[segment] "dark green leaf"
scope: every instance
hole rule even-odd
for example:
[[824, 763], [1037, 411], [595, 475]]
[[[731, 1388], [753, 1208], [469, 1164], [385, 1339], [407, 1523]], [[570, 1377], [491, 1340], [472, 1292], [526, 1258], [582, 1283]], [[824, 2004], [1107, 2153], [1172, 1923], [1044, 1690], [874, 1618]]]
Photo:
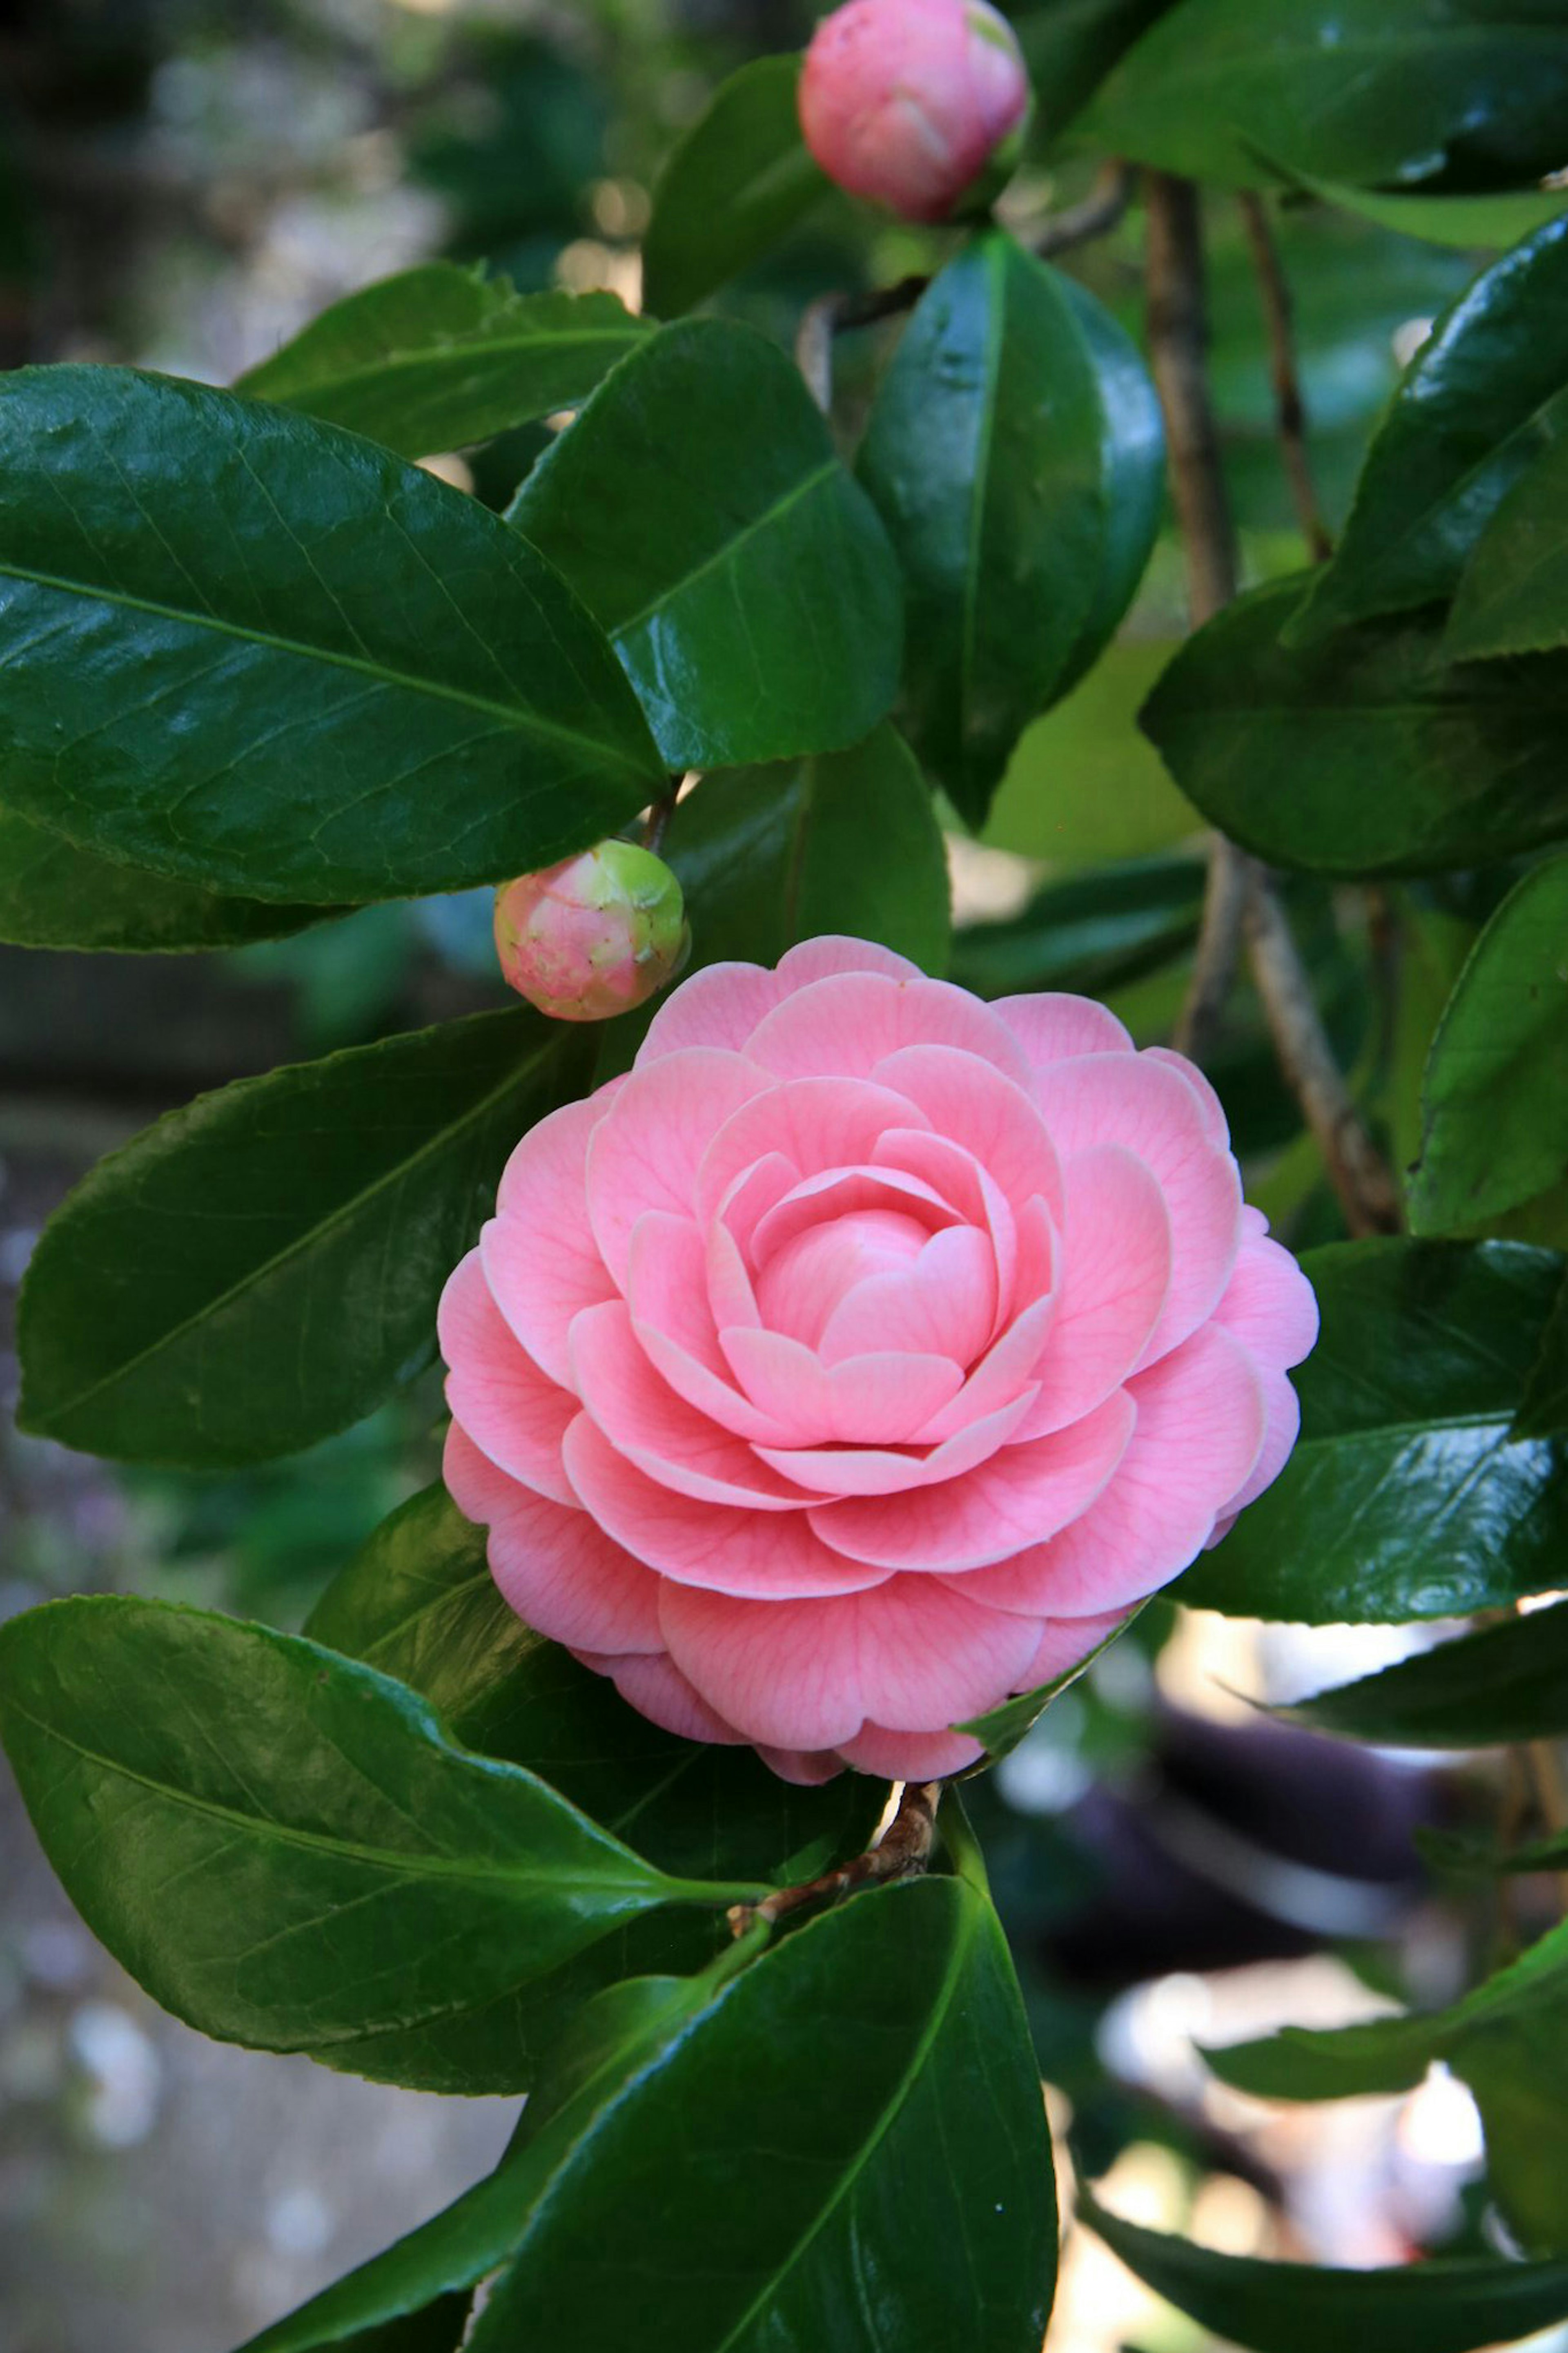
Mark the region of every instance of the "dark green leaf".
[[784, 353], [749, 327], [699, 319], [662, 331], [621, 364], [522, 483], [508, 519], [562, 571], [613, 639], [670, 768], [737, 765], [841, 748], [865, 736], [894, 700], [900, 644], [900, 586], [891, 551], [868, 500], [844, 470], [801, 376]]
[[1568, 1280], [1566, 1276], [1542, 1333], [1539, 1354], [1532, 1367], [1514, 1425], [1514, 1435], [1521, 1438], [1568, 1433]]
[[457, 1748], [424, 1701], [392, 1681], [302, 1639], [164, 1604], [105, 1597], [62, 1600], [13, 1618], [0, 1631], [0, 1728], [40, 1840], [88, 1926], [149, 1992], [175, 2015], [217, 2039], [319, 2056], [376, 2029], [408, 2029], [559, 1968], [619, 1927], [672, 1901], [719, 1904], [745, 1890], [665, 1878], [528, 1772]]
[[1373, 185], [1423, 182], [1448, 170], [1473, 187], [1517, 185], [1557, 167], [1568, 90], [1568, 33], [1554, 0], [1272, 0], [1262, 16], [1253, 0], [1185, 0], [1146, 34], [1112, 72], [1081, 126], [1081, 137], [1098, 149], [1208, 181], [1245, 187], [1267, 183], [1269, 157], [1328, 179]]
[[1568, 2263], [1516, 2263], [1491, 2257], [1426, 2260], [1399, 2268], [1353, 2271], [1218, 2254], [1185, 2240], [1140, 2228], [1111, 2215], [1086, 2197], [1079, 2209], [1106, 2244], [1150, 2287], [1219, 2337], [1257, 2353], [1320, 2353], [1329, 2344], [1378, 2348], [1376, 2353], [1468, 2353], [1534, 2334], [1568, 2316]]
[[1260, 2097], [1310, 2101], [1404, 2091], [1419, 2083], [1433, 2062], [1443, 2060], [1473, 2091], [1487, 2131], [1489, 2176], [1512, 2228], [1527, 2245], [1561, 2248], [1568, 2232], [1568, 2182], [1552, 2154], [1568, 2085], [1568, 1926], [1560, 1926], [1530, 1947], [1521, 1958], [1441, 2012], [1405, 2014], [1326, 2031], [1288, 2028], [1276, 2036], [1205, 2052], [1210, 2066], [1226, 2083]]
[[1542, 1193], [1568, 1167], [1568, 856], [1539, 865], [1521, 881], [1489, 923], [1463, 970], [1433, 1039], [1423, 1081], [1423, 1152], [1409, 1184], [1410, 1219], [1415, 1232], [1440, 1233], [1474, 1226]]
[[1393, 194], [1366, 190], [1292, 172], [1287, 176], [1325, 202], [1352, 213], [1379, 227], [1428, 243], [1468, 252], [1510, 247], [1562, 216], [1568, 208], [1568, 195], [1531, 191], [1492, 195]]
[[1568, 654], [1455, 666], [1444, 653], [1438, 613], [1372, 623], [1298, 650], [1280, 645], [1280, 628], [1299, 607], [1300, 582], [1291, 578], [1242, 598], [1188, 642], [1162, 678], [1141, 718], [1184, 792], [1217, 827], [1273, 864], [1339, 875], [1416, 874], [1500, 860], [1568, 833], [1568, 772], [1560, 752], [1568, 713]]
[[1302, 642], [1356, 620], [1445, 599], [1452, 595], [1476, 540], [1520, 477], [1568, 426], [1568, 219], [1556, 218], [1483, 272], [1446, 312], [1412, 361], [1368, 453], [1349, 521], [1334, 562], [1321, 573], [1289, 633]]
[[[1508, 494], [1484, 531], [1458, 587], [1449, 623], [1447, 645], [1455, 659], [1486, 659], [1560, 649], [1568, 644], [1568, 559], [1563, 540], [1568, 529], [1568, 439], [1551, 443]], [[1549, 425], [1560, 434], [1568, 434], [1568, 391], [1563, 392]]]
[[1514, 1243], [1437, 1244], [1392, 1240], [1329, 1246], [1303, 1259], [1322, 1310], [1322, 1337], [1294, 1377], [1302, 1403], [1302, 1435], [1282, 1475], [1176, 1588], [1183, 1601], [1235, 1614], [1307, 1622], [1386, 1622], [1470, 1613], [1557, 1586], [1568, 1532], [1568, 1486], [1550, 1441], [1513, 1437], [1511, 1427], [1562, 1274], [1555, 1254]]
[[1152, 543], [1163, 488], [1159, 405], [1132, 345], [1085, 290], [1033, 259], [1011, 237], [996, 231], [973, 241], [923, 295], [877, 394], [858, 465], [903, 565], [908, 591], [904, 710], [915, 748], [968, 819], [981, 823], [1023, 727], [1070, 688], [1109, 640], [1139, 584]]
[[1321, 1730], [1391, 1746], [1446, 1749], [1568, 1736], [1568, 1604], [1561, 1604], [1468, 1633], [1352, 1683], [1323, 1692], [1278, 1713]]
[[1059, 988], [1102, 997], [1156, 969], [1184, 951], [1195, 937], [1205, 885], [1205, 865], [1194, 858], [1134, 860], [1044, 884], [1018, 915], [961, 929], [954, 936], [952, 977], [984, 997]]
[[989, 1757], [996, 1760], [1016, 1747], [1053, 1701], [1078, 1680], [1127, 1629], [1123, 1622], [1077, 1662], [1044, 1685], [1017, 1695], [985, 1715], [955, 1726], [983, 1740]]
[[659, 177], [643, 250], [645, 300], [656, 316], [675, 317], [761, 259], [796, 227], [827, 191], [829, 184], [803, 145], [795, 106], [800, 58], [789, 56], [754, 59], [721, 86], [708, 110], [670, 154]]
[[331, 912], [318, 906], [295, 906], [217, 895], [189, 882], [120, 863], [81, 849], [13, 810], [0, 807], [0, 939], [16, 945], [56, 949], [159, 953], [224, 948], [291, 934]]
[[501, 1167], [524, 1128], [583, 1086], [593, 1039], [521, 1010], [471, 1018], [244, 1081], [165, 1117], [90, 1173], [47, 1226], [29, 1268], [19, 1314], [23, 1425], [68, 1444], [119, 1458], [214, 1469], [293, 1451], [362, 1417], [431, 1345], [439, 1290], [489, 1209]]
[[662, 768], [631, 693], [598, 629], [533, 550], [472, 500], [358, 438], [258, 401], [120, 369], [68, 366], [19, 371], [0, 380], [0, 614], [6, 643], [0, 800], [82, 847], [238, 895], [331, 903], [461, 887], [542, 866], [622, 825], [658, 792]]
[[355, 430], [411, 459], [468, 446], [581, 401], [650, 328], [608, 292], [519, 294], [508, 282], [445, 262], [432, 262], [371, 285], [331, 306], [274, 355], [241, 377], [236, 389]]
[[1036, 129], [1048, 145], [1082, 109], [1120, 56], [1172, 5], [1172, 0], [1046, 0], [1046, 4], [1017, 12], [1008, 7], [1034, 85], [1038, 111]]
[[597, 2348], [634, 2321], [642, 2353], [1037, 2353], [1048, 2309], [1055, 2235], [1049, 2144], [1021, 2005], [1001, 1929], [984, 1898], [957, 1880], [930, 1880], [858, 1896], [737, 1972], [721, 1961], [701, 1979], [621, 1987], [595, 2005], [526, 2113], [518, 2141], [499, 2172], [431, 2222], [253, 2343], [247, 2353], [305, 2353], [509, 2261], [471, 2339], [477, 2353], [520, 2345]]

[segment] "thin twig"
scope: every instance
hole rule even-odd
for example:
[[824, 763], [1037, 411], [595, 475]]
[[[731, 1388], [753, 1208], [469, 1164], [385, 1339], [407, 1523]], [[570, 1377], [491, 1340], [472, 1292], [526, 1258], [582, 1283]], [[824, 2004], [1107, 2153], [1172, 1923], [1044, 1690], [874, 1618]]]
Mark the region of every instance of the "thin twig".
[[1245, 904], [1245, 926], [1254, 977], [1282, 1069], [1317, 1142], [1352, 1238], [1399, 1231], [1401, 1224], [1399, 1196], [1389, 1169], [1362, 1121], [1324, 1031], [1305, 965], [1277, 893], [1260, 869]]
[[[1359, 1116], [1323, 1029], [1306, 966], [1267, 871], [1236, 845], [1215, 836], [1192, 986], [1174, 1035], [1177, 1047], [1199, 1059], [1211, 1041], [1245, 943], [1279, 1060], [1318, 1145], [1352, 1233], [1359, 1237], [1399, 1229], [1398, 1195], [1391, 1173]], [[1173, 498], [1185, 549], [1191, 616], [1195, 627], [1208, 621], [1235, 595], [1238, 583], [1237, 552], [1207, 378], [1204, 260], [1199, 198], [1192, 183], [1152, 173], [1148, 177], [1148, 319], [1152, 361], [1165, 420]]]
[[1237, 198], [1258, 282], [1267, 330], [1278, 431], [1282, 459], [1301, 532], [1314, 563], [1328, 561], [1333, 545], [1317, 499], [1307, 448], [1307, 419], [1296, 360], [1291, 299], [1262, 197], [1247, 191]]
[[[827, 294], [812, 302], [803, 314], [795, 341], [795, 359], [818, 406], [826, 412], [832, 400], [832, 343], [836, 335], [876, 324], [912, 309], [932, 282], [930, 274], [908, 274], [892, 285], [857, 295]], [[1089, 194], [1078, 204], [1047, 218], [1033, 237], [1022, 240], [1041, 259], [1049, 259], [1108, 233], [1126, 216], [1135, 184], [1133, 169], [1121, 162], [1103, 165]]]
[[679, 799], [684, 776], [672, 776], [664, 795], [650, 807], [645, 825], [642, 847], [655, 856], [661, 855]]
[[810, 1882], [779, 1890], [758, 1904], [732, 1905], [727, 1915], [734, 1936], [741, 1937], [759, 1923], [770, 1925], [807, 1905], [847, 1894], [860, 1886], [913, 1875], [925, 1870], [934, 1840], [936, 1812], [943, 1785], [934, 1782], [905, 1784], [894, 1816], [879, 1841], [853, 1861]]

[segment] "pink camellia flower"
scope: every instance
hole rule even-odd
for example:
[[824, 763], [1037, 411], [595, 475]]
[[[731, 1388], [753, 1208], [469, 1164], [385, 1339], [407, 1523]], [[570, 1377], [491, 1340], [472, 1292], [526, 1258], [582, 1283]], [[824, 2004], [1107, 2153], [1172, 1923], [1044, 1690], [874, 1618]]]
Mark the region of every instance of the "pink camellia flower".
[[789, 952], [776, 969], [718, 964], [690, 976], [658, 1012], [632, 1071], [530, 1130], [507, 1166], [493, 1221], [447, 1285], [439, 1323], [452, 1415], [445, 1477], [460, 1509], [488, 1528], [490, 1567], [505, 1599], [667, 1729], [702, 1741], [752, 1744], [787, 1778], [823, 1778], [844, 1762], [890, 1778], [931, 1778], [972, 1763], [981, 1745], [952, 1728], [1082, 1660], [1139, 1601], [1176, 1575], [1280, 1472], [1298, 1430], [1289, 1367], [1313, 1345], [1317, 1310], [1306, 1279], [1243, 1198], [1218, 1100], [1193, 1065], [1161, 1048], [1139, 1052], [1108, 1010], [1071, 995], [1019, 996], [990, 1006], [866, 942], [820, 937]]
[[818, 25], [806, 54], [799, 91], [799, 114], [805, 144], [823, 171], [849, 193], [885, 204], [911, 221], [941, 222], [1028, 111], [1030, 86], [1012, 26], [984, 0], [851, 0]]
[[642, 1004], [679, 970], [689, 945], [680, 884], [671, 870], [647, 849], [613, 838], [550, 869], [521, 876], [497, 890], [493, 933], [506, 981], [538, 1009], [556, 1018], [578, 1021], [603, 1020]]

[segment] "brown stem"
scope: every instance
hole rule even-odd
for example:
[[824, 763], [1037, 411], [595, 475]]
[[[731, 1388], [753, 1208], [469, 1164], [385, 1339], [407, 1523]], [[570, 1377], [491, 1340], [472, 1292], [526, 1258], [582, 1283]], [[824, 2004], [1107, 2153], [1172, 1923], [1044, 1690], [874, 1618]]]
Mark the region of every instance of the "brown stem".
[[1280, 451], [1299, 522], [1313, 563], [1327, 561], [1333, 546], [1318, 502], [1308, 454], [1306, 414], [1296, 361], [1290, 296], [1262, 197], [1252, 191], [1240, 195], [1238, 201], [1258, 282], [1267, 330]]
[[675, 776], [670, 779], [667, 791], [649, 809], [645, 825], [642, 847], [655, 856], [661, 855], [679, 799], [683, 776]]
[[1120, 224], [1129, 209], [1137, 178], [1131, 166], [1116, 159], [1102, 164], [1088, 197], [1047, 218], [1028, 243], [1040, 259], [1048, 259], [1105, 235]]
[[777, 1891], [758, 1904], [731, 1906], [727, 1916], [735, 1937], [742, 1936], [761, 1922], [769, 1926], [809, 1904], [846, 1894], [858, 1887], [917, 1874], [926, 1868], [933, 1842], [937, 1810], [942, 1785], [939, 1782], [904, 1784], [896, 1814], [879, 1841], [848, 1863], [807, 1883]]
[[1402, 1223], [1398, 1193], [1389, 1168], [1361, 1119], [1324, 1031], [1303, 960], [1279, 898], [1266, 875], [1258, 870], [1245, 907], [1245, 927], [1254, 977], [1283, 1071], [1318, 1144], [1351, 1234], [1357, 1239], [1399, 1231]]

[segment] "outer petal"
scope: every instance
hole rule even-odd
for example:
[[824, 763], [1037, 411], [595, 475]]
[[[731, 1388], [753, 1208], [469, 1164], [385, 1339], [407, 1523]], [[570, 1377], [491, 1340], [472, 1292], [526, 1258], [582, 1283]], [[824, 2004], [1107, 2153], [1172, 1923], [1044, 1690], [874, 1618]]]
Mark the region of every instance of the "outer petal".
[[445, 1393], [455, 1419], [493, 1463], [539, 1493], [571, 1506], [576, 1502], [562, 1464], [562, 1445], [566, 1429], [578, 1409], [577, 1398], [551, 1380], [520, 1345], [496, 1306], [486, 1282], [478, 1249], [461, 1261], [445, 1286], [437, 1314], [438, 1346], [449, 1368]]
[[993, 1002], [992, 1012], [1005, 1024], [1019, 1043], [1034, 1075], [1059, 1062], [1090, 1054], [1133, 1051], [1133, 1042], [1124, 1026], [1108, 1008], [1095, 1001], [1068, 993], [1043, 992], [1001, 998]]
[[591, 1138], [586, 1168], [587, 1208], [594, 1234], [616, 1286], [624, 1289], [628, 1269], [631, 1233], [639, 1218], [649, 1211], [690, 1215], [696, 1202], [698, 1167], [715, 1134], [740, 1106], [772, 1085], [767, 1074], [739, 1055], [714, 1049], [695, 1049], [665, 1056], [632, 1072]]
[[618, 1082], [548, 1115], [526, 1133], [508, 1162], [498, 1193], [497, 1214], [480, 1238], [487, 1281], [507, 1323], [542, 1369], [562, 1385], [570, 1380], [566, 1333], [573, 1314], [615, 1293], [589, 1221], [585, 1194], [585, 1171], [589, 1140], [623, 1083]]
[[1042, 1630], [1039, 1645], [1026, 1670], [1026, 1678], [1019, 1686], [1020, 1694], [1033, 1691], [1051, 1683], [1082, 1661], [1126, 1622], [1130, 1610], [1118, 1610], [1097, 1617], [1067, 1619], [1047, 1622]]
[[634, 1068], [640, 1069], [668, 1054], [694, 1048], [710, 1048], [741, 1051], [752, 1029], [787, 992], [780, 976], [763, 967], [742, 962], [720, 962], [696, 971], [666, 996], [656, 1013], [635, 1059]]
[[984, 1754], [983, 1745], [974, 1737], [949, 1731], [922, 1733], [893, 1730], [868, 1722], [855, 1738], [841, 1745], [839, 1755], [858, 1770], [889, 1780], [922, 1781], [941, 1778], [966, 1769]]
[[1318, 1306], [1310, 1282], [1293, 1257], [1276, 1241], [1249, 1232], [1244, 1238], [1233, 1275], [1215, 1312], [1214, 1321], [1236, 1335], [1260, 1366], [1281, 1370], [1300, 1363], [1314, 1346], [1319, 1332]]
[[545, 1501], [496, 1470], [455, 1423], [448, 1431], [443, 1467], [445, 1481], [460, 1512], [489, 1529], [487, 1551], [492, 1576], [506, 1603], [541, 1634], [569, 1646], [631, 1653], [662, 1648], [658, 1612], [658, 1577], [616, 1545], [584, 1512]]
[[728, 1725], [700, 1697], [665, 1652], [637, 1656], [602, 1655], [578, 1650], [579, 1662], [611, 1678], [626, 1702], [658, 1726], [677, 1736], [710, 1745], [745, 1746], [745, 1736]]
[[850, 972], [871, 972], [903, 980], [918, 980], [926, 977], [919, 966], [907, 958], [880, 944], [847, 935], [819, 934], [787, 950], [776, 970], [793, 991], [822, 979]]
[[1019, 1433], [1021, 1440], [1044, 1435], [1090, 1411], [1127, 1378], [1141, 1359], [1163, 1310], [1171, 1279], [1172, 1237], [1163, 1195], [1145, 1164], [1119, 1145], [1106, 1145], [1073, 1156], [1067, 1166], [1067, 1226], [1061, 1252], [1062, 1285], [1054, 1324], [1032, 1377], [1041, 1384], [1036, 1407]]
[[841, 1556], [816, 1536], [802, 1511], [771, 1512], [710, 1503], [677, 1493], [653, 1480], [615, 1450], [585, 1413], [570, 1426], [563, 1451], [567, 1471], [585, 1512], [616, 1542], [667, 1580], [779, 1602], [865, 1588], [886, 1580], [888, 1571]]
[[754, 1740], [794, 1748], [841, 1747], [858, 1734], [867, 1717], [937, 1730], [995, 1704], [1011, 1687], [1037, 1646], [1037, 1631], [1026, 1621], [973, 1605], [929, 1577], [899, 1577], [874, 1593], [777, 1605], [740, 1601], [720, 1594], [667, 1585], [661, 1599], [661, 1620], [671, 1654], [710, 1704]]
[[1270, 1486], [1283, 1469], [1299, 1436], [1300, 1418], [1300, 1400], [1286, 1374], [1265, 1366], [1259, 1372], [1267, 1415], [1267, 1428], [1258, 1458], [1241, 1489], [1230, 1498], [1208, 1542], [1218, 1543], [1242, 1510]]
[[924, 1042], [958, 1047], [986, 1060], [1026, 1085], [1029, 1075], [1026, 1061], [1011, 1031], [981, 1002], [962, 989], [925, 979], [898, 980], [880, 975], [851, 973], [818, 981], [795, 991], [763, 1020], [747, 1043], [748, 1055], [784, 1079], [870, 1074], [876, 1065], [905, 1046]]
[[1126, 1395], [1119, 1391], [1092, 1415], [1052, 1437], [1004, 1448], [977, 1468], [945, 1483], [895, 1495], [837, 1502], [813, 1509], [811, 1523], [836, 1549], [889, 1569], [969, 1570], [1004, 1560], [1053, 1535], [1083, 1514], [1106, 1484], [1128, 1446], [1135, 1414]]
[[1043, 1617], [1085, 1618], [1121, 1609], [1151, 1594], [1189, 1565], [1207, 1541], [1218, 1514], [1248, 1479], [1264, 1438], [1265, 1405], [1259, 1379], [1244, 1350], [1229, 1335], [1208, 1326], [1129, 1386], [1137, 1408], [1137, 1428], [1117, 1471], [1091, 1507], [1051, 1540], [955, 1582], [994, 1606]]
[[1100, 1145], [1120, 1145], [1145, 1162], [1160, 1184], [1172, 1229], [1172, 1277], [1166, 1302], [1143, 1360], [1152, 1363], [1188, 1336], [1212, 1313], [1228, 1281], [1240, 1240], [1240, 1176], [1233, 1158], [1209, 1137], [1203, 1103], [1178, 1072], [1147, 1057], [1114, 1054], [1087, 1056], [1044, 1071], [1036, 1083], [1047, 1122], [1065, 1158]]

